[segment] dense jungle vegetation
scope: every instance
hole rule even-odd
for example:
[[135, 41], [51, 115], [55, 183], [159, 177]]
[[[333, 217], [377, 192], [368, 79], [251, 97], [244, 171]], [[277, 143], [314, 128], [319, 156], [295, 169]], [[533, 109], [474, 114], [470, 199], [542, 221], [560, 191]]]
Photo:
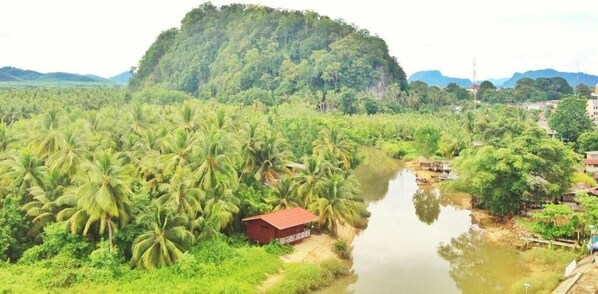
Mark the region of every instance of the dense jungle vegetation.
[[[160, 286], [158, 275], [176, 280], [187, 277], [196, 282], [181, 282], [177, 289], [209, 289], [215, 291], [251, 292], [270, 273], [278, 271], [282, 266], [276, 256], [287, 250], [276, 245], [259, 248], [251, 246], [243, 239], [240, 217], [292, 206], [303, 206], [319, 216], [318, 230], [334, 234], [337, 224], [345, 223], [359, 227], [366, 225], [368, 215], [352, 170], [360, 161], [358, 146], [367, 145], [385, 150], [391, 157], [416, 159], [420, 156], [452, 158], [458, 155], [457, 167], [463, 177], [453, 185], [480, 196], [481, 205], [498, 215], [513, 215], [520, 200], [552, 199], [572, 181], [573, 152], [557, 140], [547, 138], [545, 132], [537, 128], [534, 114], [519, 108], [505, 107], [482, 108], [477, 110], [347, 116], [339, 112], [320, 113], [313, 105], [293, 103], [274, 107], [231, 105], [199, 100], [180, 92], [162, 91], [127, 94], [123, 89], [67, 89], [41, 90], [0, 90], [0, 99], [21, 103], [20, 97], [42, 96], [34, 108], [25, 108], [20, 115], [2, 123], [0, 128], [1, 234], [0, 254], [5, 263], [0, 272], [6, 282], [3, 289], [21, 292], [17, 285], [32, 285], [31, 292], [61, 289], [81, 291], [100, 281], [109, 288], [127, 292], [142, 289], [155, 292]], [[310, 269], [316, 272], [326, 271], [329, 277], [348, 273], [339, 265], [333, 263]], [[304, 169], [290, 170], [290, 162], [303, 163]], [[164, 97], [156, 104], [148, 103], [153, 97]], [[253, 264], [248, 271], [242, 270], [243, 264]], [[146, 272], [135, 269], [158, 269]]]
[[[369, 215], [353, 171], [360, 163], [359, 146], [373, 146], [396, 158], [454, 158], [459, 177], [452, 188], [478, 195], [480, 205], [499, 217], [516, 215], [521, 201], [551, 201], [570, 187], [575, 178], [576, 157], [572, 147], [549, 137], [537, 125], [538, 114], [507, 105], [472, 107], [468, 90], [456, 87], [439, 89], [415, 82], [407, 85], [402, 69], [388, 53], [385, 42], [367, 32], [311, 12], [281, 11], [259, 6], [231, 5], [217, 8], [207, 3], [187, 14], [180, 28], [163, 32], [142, 59], [129, 88], [0, 88], [0, 269], [0, 292], [159, 292], [168, 287], [171, 292], [250, 293], [269, 275], [283, 268], [295, 274], [271, 289], [275, 292], [306, 292], [349, 272], [342, 264], [332, 261], [316, 265], [283, 265], [278, 256], [290, 249], [276, 244], [256, 247], [243, 238], [243, 217], [299, 205], [317, 214], [316, 231], [335, 235], [340, 224], [364, 228]], [[596, 205], [589, 201], [580, 224], [596, 220]]]
[[381, 96], [387, 87], [406, 89], [406, 75], [395, 59], [390, 56], [385, 42], [364, 30], [360, 30], [339, 20], [334, 20], [313, 12], [283, 11], [261, 6], [234, 4], [218, 7], [206, 3], [188, 13], [182, 21], [181, 28], [164, 31], [144, 55], [130, 84], [135, 89], [158, 86], [181, 91], [203, 98], [214, 98], [222, 102], [239, 102], [251, 104], [255, 99], [269, 106], [293, 99], [309, 100], [315, 104], [320, 102], [324, 108], [329, 95], [335, 96], [352, 94]]

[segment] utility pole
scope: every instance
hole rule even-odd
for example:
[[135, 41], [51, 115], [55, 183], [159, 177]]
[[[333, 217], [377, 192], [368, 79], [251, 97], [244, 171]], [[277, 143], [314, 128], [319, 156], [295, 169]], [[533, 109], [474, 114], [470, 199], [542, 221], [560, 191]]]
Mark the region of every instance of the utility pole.
[[474, 57], [473, 62], [473, 85], [472, 83], [473, 97], [474, 109], [476, 108], [477, 100], [477, 93], [476, 74], [476, 61]]

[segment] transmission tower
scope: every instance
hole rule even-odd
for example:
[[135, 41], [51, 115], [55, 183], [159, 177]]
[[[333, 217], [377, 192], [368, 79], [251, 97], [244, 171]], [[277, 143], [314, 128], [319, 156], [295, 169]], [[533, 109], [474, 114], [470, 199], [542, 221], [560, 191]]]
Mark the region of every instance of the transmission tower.
[[473, 94], [474, 110], [476, 108], [477, 100], [477, 91], [476, 76], [477, 72], [476, 71], [476, 61], [477, 60], [473, 59], [473, 82], [472, 86]]

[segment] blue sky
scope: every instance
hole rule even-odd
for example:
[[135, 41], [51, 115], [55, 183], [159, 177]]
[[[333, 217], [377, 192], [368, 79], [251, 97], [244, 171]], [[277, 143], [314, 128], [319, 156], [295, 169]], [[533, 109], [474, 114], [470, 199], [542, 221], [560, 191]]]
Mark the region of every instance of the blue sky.
[[[439, 69], [446, 75], [468, 78], [472, 76], [472, 60], [476, 58], [478, 79], [506, 77], [518, 71], [548, 68], [573, 72], [582, 71], [598, 75], [598, 1], [594, 0], [526, 0], [478, 1], [460, 0], [444, 1], [438, 0], [398, 1], [378, 0], [356, 1], [294, 0], [224, 1], [214, 0], [214, 5], [220, 5], [234, 2], [263, 4], [273, 7], [314, 11], [335, 18], [340, 18], [381, 37], [388, 43], [391, 55], [395, 56], [408, 75], [418, 70]], [[10, 65], [44, 72], [61, 71], [109, 76], [119, 73], [135, 65], [160, 32], [178, 25], [186, 12], [205, 1], [177, 0], [164, 1], [118, 0], [20, 0], [0, 2], [0, 66]]]

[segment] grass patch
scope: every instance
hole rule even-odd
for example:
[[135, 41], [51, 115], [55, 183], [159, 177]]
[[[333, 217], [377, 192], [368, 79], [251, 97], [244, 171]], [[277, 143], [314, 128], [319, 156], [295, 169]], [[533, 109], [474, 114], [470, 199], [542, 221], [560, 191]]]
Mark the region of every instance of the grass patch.
[[308, 293], [315, 290], [320, 289], [329, 285], [337, 278], [350, 274], [350, 268], [337, 260], [331, 259], [318, 264], [310, 264], [292, 263], [285, 266], [285, 278], [269, 289], [267, 293], [273, 294], [300, 293]]
[[536, 247], [524, 252], [523, 251], [521, 258], [527, 264], [531, 265], [534, 269], [532, 274], [512, 284], [510, 293], [525, 293], [524, 283], [529, 284], [528, 293], [551, 293], [553, 289], [557, 287], [563, 277], [564, 269], [571, 261], [579, 257], [579, 254], [571, 251], [550, 249], [541, 247]]
[[31, 264], [0, 264], [0, 293], [145, 293], [254, 293], [256, 288], [271, 274], [278, 272], [283, 267], [278, 255], [269, 253], [262, 247], [245, 246], [234, 248], [222, 241], [209, 241], [204, 244], [200, 243], [181, 258], [175, 266], [149, 271], [132, 269], [125, 263], [117, 267], [103, 268], [94, 267], [79, 260], [67, 260], [68, 257], [60, 256]]

